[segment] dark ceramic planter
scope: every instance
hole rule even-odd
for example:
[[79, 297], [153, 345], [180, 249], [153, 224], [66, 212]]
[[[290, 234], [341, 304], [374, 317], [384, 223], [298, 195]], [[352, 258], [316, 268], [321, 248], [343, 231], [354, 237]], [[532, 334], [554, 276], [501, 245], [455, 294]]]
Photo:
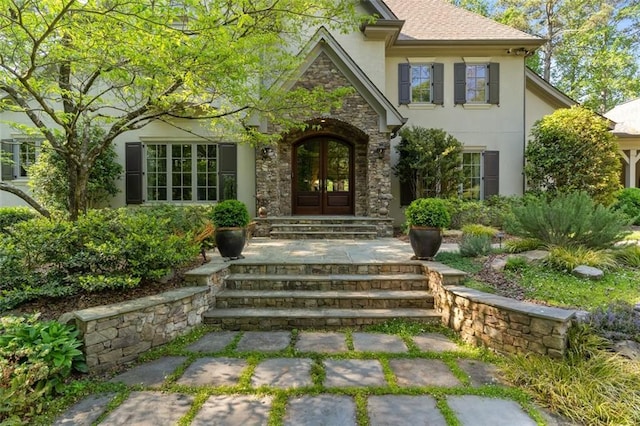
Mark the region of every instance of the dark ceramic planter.
[[236, 259], [241, 257], [241, 254], [246, 242], [246, 233], [244, 228], [216, 228], [215, 235], [216, 246], [221, 256], [225, 258]]
[[442, 243], [442, 236], [441, 229], [429, 227], [411, 227], [409, 233], [409, 237], [416, 259], [425, 260], [432, 260], [437, 253]]

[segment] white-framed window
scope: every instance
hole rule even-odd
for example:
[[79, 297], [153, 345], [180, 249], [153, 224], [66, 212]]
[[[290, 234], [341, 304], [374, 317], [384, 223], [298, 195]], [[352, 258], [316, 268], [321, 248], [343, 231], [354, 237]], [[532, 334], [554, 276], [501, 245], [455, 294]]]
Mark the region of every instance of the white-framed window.
[[432, 68], [432, 64], [411, 64], [410, 70], [411, 72], [411, 103], [430, 103], [432, 100], [431, 80], [432, 78], [431, 74]]
[[473, 200], [480, 200], [482, 196], [482, 152], [463, 152], [462, 157], [462, 163], [463, 181], [460, 190], [460, 196], [462, 199]]
[[487, 64], [466, 64], [466, 103], [488, 103], [488, 68]]
[[1, 141], [2, 157], [2, 180], [27, 179], [29, 167], [35, 163], [39, 154], [40, 146], [41, 142], [37, 140], [23, 139], [12, 139]]
[[214, 143], [145, 143], [146, 189], [147, 201], [184, 202], [205, 202], [218, 200], [218, 145]]

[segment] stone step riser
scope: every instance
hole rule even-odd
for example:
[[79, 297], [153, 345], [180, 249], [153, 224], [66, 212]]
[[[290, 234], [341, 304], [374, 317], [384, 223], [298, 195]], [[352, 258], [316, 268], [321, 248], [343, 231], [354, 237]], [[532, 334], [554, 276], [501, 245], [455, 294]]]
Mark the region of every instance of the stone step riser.
[[302, 298], [262, 298], [258, 297], [244, 298], [230, 298], [218, 297], [216, 301], [216, 308], [295, 308], [299, 309], [308, 308], [374, 309], [396, 309], [400, 308], [423, 309], [434, 309], [433, 298], [415, 299], [359, 299], [337, 298], [316, 298], [312, 299]]
[[267, 219], [271, 226], [301, 225], [344, 225], [348, 226], [352, 225], [374, 227], [380, 222], [376, 220], [340, 218], [331, 218], [325, 219], [296, 217], [296, 218], [277, 219], [271, 218]]
[[272, 231], [297, 232], [306, 232], [310, 231], [327, 232], [376, 232], [377, 228], [371, 225], [343, 224], [282, 224], [274, 225], [272, 225]]
[[[346, 327], [361, 329], [367, 326], [387, 322], [389, 318], [270, 318], [266, 317], [258, 318], [222, 318], [204, 317], [202, 323], [219, 327], [224, 330], [265, 330], [313, 329], [317, 328], [328, 329], [338, 329]], [[440, 317], [434, 316], [427, 316], [423, 317], [411, 317], [410, 320], [426, 323], [436, 324], [440, 322]]]
[[364, 275], [393, 274], [422, 274], [422, 265], [417, 263], [415, 264], [315, 264], [263, 264], [237, 263], [230, 266], [230, 272], [240, 274], [258, 274], [263, 275], [267, 274], [280, 275], [311, 275], [346, 274], [353, 275], [357, 274]]
[[376, 239], [377, 235], [376, 233], [328, 231], [323, 230], [316, 233], [311, 233], [314, 231], [303, 232], [295, 232], [291, 231], [287, 232], [272, 231], [269, 236], [273, 239], [293, 239], [297, 240], [304, 239], [310, 240], [311, 239], [357, 239]]
[[276, 281], [264, 280], [235, 280], [231, 279], [225, 281], [225, 288], [232, 290], [251, 290], [256, 291], [275, 290], [298, 291], [360, 291], [383, 290], [419, 290], [428, 291], [428, 283], [426, 279], [422, 280], [414, 280], [378, 281], [374, 280], [366, 281], [346, 281], [340, 280], [318, 281], [284, 281], [280, 280]]

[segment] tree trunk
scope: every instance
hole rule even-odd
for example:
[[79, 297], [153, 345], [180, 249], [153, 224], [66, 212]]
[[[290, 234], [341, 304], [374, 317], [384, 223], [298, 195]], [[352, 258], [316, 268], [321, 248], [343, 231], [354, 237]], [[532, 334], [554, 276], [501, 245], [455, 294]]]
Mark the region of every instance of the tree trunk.
[[87, 209], [87, 190], [89, 173], [87, 167], [82, 163], [79, 167], [74, 161], [67, 160], [68, 171], [69, 175], [69, 189], [68, 198], [69, 216], [70, 220], [75, 221], [77, 220], [80, 214], [86, 213]]
[[44, 217], [50, 218], [50, 212], [43, 207], [34, 199], [26, 193], [20, 189], [4, 182], [0, 182], [0, 190], [8, 192], [13, 194], [17, 196], [23, 200], [33, 208]]

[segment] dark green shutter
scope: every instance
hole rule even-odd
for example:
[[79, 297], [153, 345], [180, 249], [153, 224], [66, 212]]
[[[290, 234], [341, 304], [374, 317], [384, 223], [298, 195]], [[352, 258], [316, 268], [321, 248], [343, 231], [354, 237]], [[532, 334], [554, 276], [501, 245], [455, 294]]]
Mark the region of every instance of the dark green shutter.
[[499, 63], [491, 63], [488, 65], [489, 77], [489, 96], [488, 103], [498, 105], [499, 103]]
[[219, 158], [218, 165], [219, 176], [218, 177], [219, 191], [218, 193], [220, 201], [227, 199], [237, 199], [237, 144], [219, 144], [218, 147]]
[[143, 158], [142, 149], [142, 144], [139, 142], [131, 142], [125, 144], [125, 181], [126, 195], [125, 193], [126, 204], [143, 204], [143, 181], [142, 162]]
[[454, 63], [454, 104], [462, 104], [466, 103], [466, 63]]
[[440, 63], [434, 63], [432, 66], [432, 103], [439, 105], [443, 105], [444, 101], [444, 64]]
[[483, 153], [484, 169], [484, 197], [485, 199], [491, 196], [499, 194], [499, 151], [486, 151]]
[[[2, 181], [10, 181], [15, 178], [14, 173], [13, 154], [14, 146], [12, 141], [1, 141], [2, 159], [1, 169]], [[8, 162], [3, 161], [7, 160]]]
[[399, 105], [405, 105], [411, 103], [411, 68], [410, 64], [406, 63], [401, 63], [398, 65], [399, 83]]

